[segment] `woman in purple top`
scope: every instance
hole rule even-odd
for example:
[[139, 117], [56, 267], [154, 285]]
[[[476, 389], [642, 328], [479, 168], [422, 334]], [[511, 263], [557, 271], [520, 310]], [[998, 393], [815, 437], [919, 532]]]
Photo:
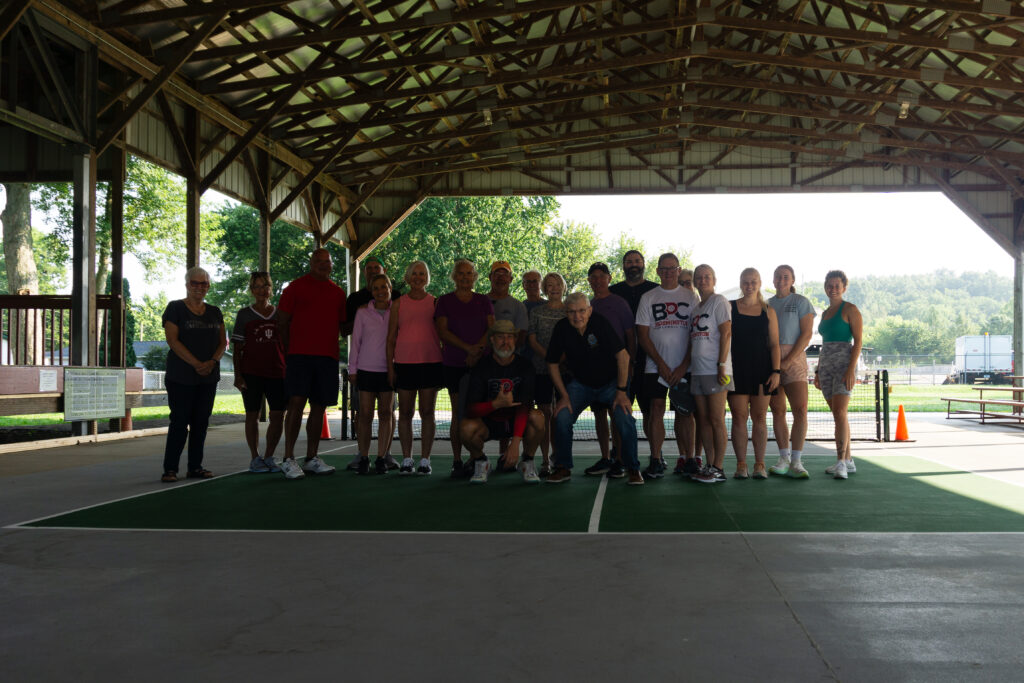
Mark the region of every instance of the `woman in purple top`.
[[434, 317], [438, 333], [443, 345], [442, 359], [444, 384], [449, 393], [452, 409], [450, 436], [453, 454], [452, 476], [461, 476], [463, 472], [461, 455], [462, 447], [458, 424], [460, 412], [459, 399], [459, 385], [462, 379], [482, 356], [486, 347], [486, 334], [494, 320], [493, 306], [488, 296], [472, 292], [478, 277], [474, 262], [465, 259], [459, 259], [455, 262], [451, 277], [455, 285], [455, 291], [439, 297]]
[[387, 474], [387, 466], [385, 457], [391, 444], [393, 429], [393, 388], [389, 382], [386, 346], [390, 315], [392, 289], [390, 280], [385, 274], [377, 274], [370, 282], [372, 301], [357, 310], [350, 344], [349, 371], [354, 378], [359, 391], [359, 398], [357, 438], [360, 458], [357, 465], [357, 474], [369, 474], [369, 457], [368, 457], [375, 403], [378, 411], [378, 443], [375, 469], [377, 474]]

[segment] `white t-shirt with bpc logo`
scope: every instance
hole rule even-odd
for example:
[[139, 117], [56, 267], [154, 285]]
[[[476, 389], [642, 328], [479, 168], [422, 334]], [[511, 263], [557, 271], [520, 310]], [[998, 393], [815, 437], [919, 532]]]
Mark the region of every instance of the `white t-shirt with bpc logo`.
[[[690, 370], [692, 375], [717, 375], [719, 371], [718, 362], [721, 337], [719, 326], [726, 321], [731, 321], [731, 306], [723, 295], [713, 294], [698, 306], [692, 316], [690, 334], [690, 341], [692, 346]], [[732, 376], [731, 349], [726, 358], [725, 374]]]
[[[683, 360], [689, 347], [690, 316], [698, 302], [695, 294], [689, 289], [679, 286], [672, 290], [667, 290], [659, 286], [643, 294], [638, 305], [636, 324], [648, 328], [650, 340], [660, 356], [670, 368], [676, 368]], [[645, 372], [651, 375], [658, 372], [656, 363], [648, 357], [646, 363]]]

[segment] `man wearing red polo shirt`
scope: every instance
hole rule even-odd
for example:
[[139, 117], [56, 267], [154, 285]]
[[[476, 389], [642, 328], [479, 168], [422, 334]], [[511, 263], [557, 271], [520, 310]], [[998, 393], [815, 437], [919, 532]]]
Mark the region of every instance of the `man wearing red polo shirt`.
[[[285, 424], [285, 455], [281, 467], [288, 479], [297, 479], [309, 474], [332, 474], [336, 468], [323, 462], [318, 455], [321, 428], [326, 408], [337, 404], [339, 390], [338, 369], [340, 335], [346, 318], [346, 299], [344, 290], [330, 279], [333, 263], [328, 250], [320, 248], [311, 255], [309, 273], [295, 280], [284, 289], [279, 304], [279, 317], [286, 354], [285, 393], [289, 397]], [[294, 450], [307, 400], [310, 408], [306, 426], [307, 444], [305, 461], [300, 465], [294, 459]]]

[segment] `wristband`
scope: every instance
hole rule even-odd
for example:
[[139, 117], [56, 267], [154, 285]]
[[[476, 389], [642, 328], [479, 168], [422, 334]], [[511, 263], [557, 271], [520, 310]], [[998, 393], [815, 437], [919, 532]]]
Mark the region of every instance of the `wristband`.
[[628, 388], [627, 386], [618, 386], [616, 390], [624, 393], [627, 392]]
[[781, 370], [779, 369], [773, 369], [771, 372], [771, 373], [776, 374], [781, 374]]
[[727, 364], [723, 362], [719, 362], [718, 365], [720, 367], [725, 367]]

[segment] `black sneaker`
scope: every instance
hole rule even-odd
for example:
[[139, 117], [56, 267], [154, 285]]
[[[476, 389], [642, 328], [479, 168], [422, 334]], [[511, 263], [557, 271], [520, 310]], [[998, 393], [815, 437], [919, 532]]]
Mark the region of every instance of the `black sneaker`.
[[388, 470], [395, 470], [400, 468], [400, 466], [389, 452], [384, 458], [385, 464]]
[[617, 461], [613, 461], [606, 475], [610, 478], [614, 478], [618, 479], [626, 476], [626, 472], [621, 462]]
[[684, 461], [683, 468], [683, 475], [692, 475], [700, 472], [701, 466], [699, 458], [689, 458]]
[[655, 479], [663, 477], [666, 471], [666, 467], [663, 459], [656, 459], [652, 458], [650, 464], [643, 472], [645, 479]]
[[584, 470], [585, 475], [599, 476], [603, 475], [610, 471], [612, 464], [612, 460], [601, 458], [594, 464]]
[[716, 467], [710, 467], [713, 471], [715, 479], [715, 483], [719, 483], [726, 482], [727, 479], [722, 470]]
[[474, 471], [474, 464], [470, 461], [463, 462], [461, 461], [453, 463], [450, 477], [454, 479], [465, 479], [471, 477]]
[[379, 457], [375, 459], [374, 466], [376, 474], [381, 475], [387, 474], [388, 470], [388, 464], [385, 458]]
[[356, 470], [357, 474], [362, 475], [369, 474], [370, 464], [368, 456], [366, 457], [361, 457], [356, 465]]

